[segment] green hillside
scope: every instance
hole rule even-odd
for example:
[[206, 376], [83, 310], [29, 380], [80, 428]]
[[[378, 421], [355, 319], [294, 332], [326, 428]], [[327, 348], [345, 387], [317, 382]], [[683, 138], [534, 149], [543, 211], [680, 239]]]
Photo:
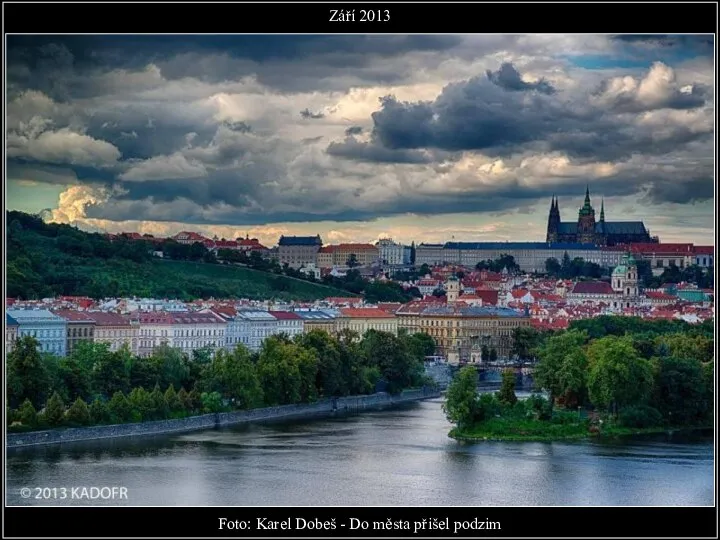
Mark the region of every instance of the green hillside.
[[278, 274], [222, 264], [179, 260], [163, 260], [151, 255], [152, 243], [121, 239], [110, 241], [104, 235], [84, 232], [68, 225], [46, 224], [39, 217], [11, 210], [7, 215], [7, 295], [11, 297], [31, 299], [60, 295], [78, 295], [96, 298], [127, 296], [174, 298], [189, 300], [200, 298], [239, 298], [311, 301], [331, 296], [353, 296], [347, 291]]

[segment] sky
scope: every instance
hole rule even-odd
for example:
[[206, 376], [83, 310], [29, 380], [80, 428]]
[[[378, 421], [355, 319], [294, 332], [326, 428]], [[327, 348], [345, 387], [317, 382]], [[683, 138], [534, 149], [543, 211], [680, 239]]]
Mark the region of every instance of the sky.
[[22, 36], [7, 36], [6, 107], [7, 208], [42, 214], [49, 221], [71, 223], [90, 231], [137, 232], [168, 236], [185, 229], [229, 239], [249, 235], [273, 246], [282, 235], [321, 235], [325, 243], [370, 242], [387, 236], [401, 242], [484, 241], [544, 241], [551, 198], [558, 196], [562, 221], [576, 221], [587, 185], [597, 213], [604, 199], [606, 221], [641, 220], [663, 242], [714, 243], [714, 36], [681, 35], [452, 35]]

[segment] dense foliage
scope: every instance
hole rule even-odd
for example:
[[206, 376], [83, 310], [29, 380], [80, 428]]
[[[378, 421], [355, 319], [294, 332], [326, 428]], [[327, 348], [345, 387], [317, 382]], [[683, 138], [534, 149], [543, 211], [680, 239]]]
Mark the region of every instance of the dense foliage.
[[81, 342], [67, 358], [38, 353], [36, 340], [28, 336], [21, 338], [7, 359], [7, 395], [11, 430], [23, 430], [62, 426], [146, 421], [228, 410], [312, 402], [323, 398], [372, 393], [380, 389], [393, 393], [430, 383], [424, 376], [423, 359], [434, 347], [432, 339], [423, 334], [410, 336], [405, 333], [397, 335], [369, 330], [362, 338], [348, 331], [334, 337], [318, 329], [291, 339], [284, 335], [267, 338], [258, 353], [252, 353], [241, 345], [232, 351], [220, 350], [212, 357], [207, 351], [198, 351], [192, 359], [179, 350], [165, 346], [157, 348], [149, 358], [134, 357], [126, 347], [112, 352], [105, 343]]
[[[545, 336], [537, 347], [538, 361], [534, 374], [535, 385], [549, 395], [547, 399], [536, 396], [531, 399], [539, 414], [529, 425], [524, 416], [528, 414], [530, 405], [514, 404], [514, 382], [510, 374], [504, 374], [501, 392], [496, 396], [477, 394], [475, 368], [469, 367], [461, 370], [448, 389], [445, 411], [460, 433], [489, 434], [500, 435], [504, 428], [513, 436], [541, 434], [543, 419], [548, 430], [545, 435], [587, 435], [590, 428], [600, 433], [600, 424], [591, 425], [589, 421], [580, 421], [583, 411], [592, 411], [595, 416], [604, 420], [603, 430], [704, 426], [712, 422], [714, 395], [714, 341], [712, 320], [700, 325], [692, 325], [679, 321], [649, 321], [635, 318], [609, 316], [574, 322], [569, 330]], [[572, 422], [573, 428], [553, 428], [552, 423], [565, 416], [578, 419]], [[515, 431], [521, 423], [524, 427], [520, 432]]]
[[586, 261], [583, 258], [577, 257], [571, 260], [566, 251], [561, 262], [554, 258], [548, 258], [545, 262], [545, 266], [546, 274], [551, 277], [563, 279], [592, 278], [600, 278], [603, 274], [603, 270], [597, 263]]
[[516, 274], [520, 272], [520, 268], [512, 255], [504, 254], [494, 260], [487, 260], [481, 261], [476, 264], [476, 269], [481, 271], [484, 270], [489, 270], [495, 272], [501, 272], [504, 270], [511, 274]]

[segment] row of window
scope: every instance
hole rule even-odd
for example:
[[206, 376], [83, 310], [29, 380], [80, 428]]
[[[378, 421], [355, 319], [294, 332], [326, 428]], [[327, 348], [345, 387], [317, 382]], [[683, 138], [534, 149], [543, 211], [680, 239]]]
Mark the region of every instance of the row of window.
[[93, 337], [93, 328], [91, 327], [78, 328], [74, 328], [68, 328], [67, 332], [67, 336], [75, 338], [78, 337]]
[[59, 329], [39, 330], [20, 330], [20, 336], [31, 336], [35, 338], [62, 338], [64, 333], [63, 329]]
[[216, 329], [212, 330], [206, 329], [201, 329], [195, 330], [174, 330], [174, 337], [201, 337], [220, 336], [224, 336], [224, 330], [220, 329], [221, 330]]

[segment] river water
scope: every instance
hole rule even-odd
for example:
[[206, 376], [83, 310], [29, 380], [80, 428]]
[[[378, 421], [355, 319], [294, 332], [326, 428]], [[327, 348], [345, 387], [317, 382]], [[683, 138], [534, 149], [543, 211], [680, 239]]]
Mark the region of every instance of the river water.
[[[506, 443], [500, 442], [460, 443], [446, 437], [450, 427], [441, 410], [442, 399], [413, 403], [396, 409], [304, 422], [248, 425], [176, 435], [71, 443], [58, 446], [7, 450], [7, 501], [8, 505], [51, 504], [301, 506], [328, 505], [450, 506], [627, 505], [713, 505], [713, 435], [664, 435], [607, 442]], [[127, 499], [104, 500], [57, 500], [51, 491], [49, 499], [34, 499], [38, 487], [79, 487], [127, 487]], [[22, 488], [32, 488], [32, 498], [21, 498]]]

